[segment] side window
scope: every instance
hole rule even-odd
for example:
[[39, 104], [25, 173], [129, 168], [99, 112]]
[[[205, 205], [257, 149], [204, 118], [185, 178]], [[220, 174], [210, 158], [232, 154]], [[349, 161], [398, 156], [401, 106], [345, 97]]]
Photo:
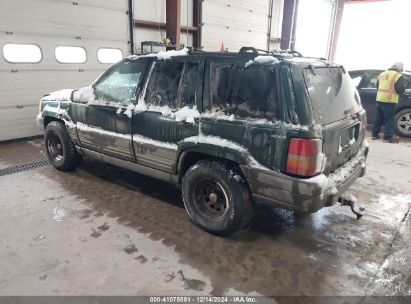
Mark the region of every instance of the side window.
[[210, 67], [210, 79], [211, 99], [212, 111], [224, 111], [233, 108], [233, 96], [234, 86], [236, 71], [238, 66], [233, 64], [224, 64], [212, 63]]
[[275, 86], [274, 71], [271, 69], [263, 69], [260, 67], [252, 67], [247, 69], [242, 69], [238, 71], [239, 82], [238, 89], [236, 96], [237, 105], [235, 115], [244, 118], [264, 118], [270, 120], [278, 117], [277, 100]]
[[172, 109], [177, 109], [177, 104], [178, 90], [183, 69], [184, 64], [179, 62], [156, 62], [153, 68], [146, 90], [145, 101], [149, 104], [157, 106], [167, 106]]
[[362, 87], [365, 88], [375, 88], [377, 87], [377, 83], [379, 74], [374, 74], [376, 73], [369, 75], [366, 81]]
[[193, 107], [196, 103], [197, 78], [198, 74], [198, 63], [186, 63], [182, 80], [181, 86], [180, 109], [186, 106]]
[[350, 72], [349, 74], [355, 87], [357, 88], [360, 84], [363, 78], [363, 72]]
[[102, 99], [106, 101], [120, 102], [124, 104], [128, 104], [134, 100], [136, 92], [136, 90], [140, 83], [142, 78], [141, 76], [145, 69], [146, 64], [143, 62], [130, 62], [126, 61], [115, 68], [101, 81], [94, 88], [96, 99]]

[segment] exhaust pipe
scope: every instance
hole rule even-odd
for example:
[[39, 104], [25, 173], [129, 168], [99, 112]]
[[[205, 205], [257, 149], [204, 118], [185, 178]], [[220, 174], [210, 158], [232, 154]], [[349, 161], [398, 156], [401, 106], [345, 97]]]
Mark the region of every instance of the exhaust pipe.
[[352, 195], [347, 194], [343, 194], [338, 198], [338, 202], [342, 205], [340, 206], [348, 206], [350, 207], [352, 212], [357, 216], [357, 220], [359, 220], [365, 213], [365, 208], [362, 206], [358, 204], [358, 200]]

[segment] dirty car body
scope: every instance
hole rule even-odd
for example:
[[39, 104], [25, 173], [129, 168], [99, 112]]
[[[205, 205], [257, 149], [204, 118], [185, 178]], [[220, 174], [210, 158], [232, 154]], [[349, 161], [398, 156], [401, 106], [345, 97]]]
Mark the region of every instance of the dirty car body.
[[[62, 170], [73, 170], [79, 163], [78, 159], [85, 156], [173, 183], [182, 185], [184, 203], [192, 222], [213, 233], [228, 234], [244, 227], [251, 218], [254, 204], [262, 204], [303, 212], [313, 212], [336, 203], [340, 195], [359, 177], [364, 175], [368, 147], [365, 139], [365, 114], [356, 91], [343, 67], [325, 61], [281, 54], [259, 54], [255, 49], [247, 48], [237, 53], [212, 53], [182, 50], [169, 54], [129, 57], [111, 67], [89, 87], [78, 90], [65, 90], [45, 95], [41, 101], [38, 122], [45, 130], [45, 140], [48, 154], [55, 167]], [[76, 161], [56, 162], [56, 155], [64, 160], [68, 153]], [[67, 132], [70, 143], [66, 142], [63, 132]]]

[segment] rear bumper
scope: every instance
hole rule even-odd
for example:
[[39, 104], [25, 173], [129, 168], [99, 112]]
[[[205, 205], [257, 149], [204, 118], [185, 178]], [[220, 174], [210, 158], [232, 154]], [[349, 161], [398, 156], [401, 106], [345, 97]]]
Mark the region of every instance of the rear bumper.
[[354, 158], [338, 169], [333, 173], [327, 176], [323, 174], [309, 179], [304, 179], [292, 177], [276, 172], [257, 168], [249, 166], [242, 166], [241, 168], [248, 182], [251, 192], [253, 200], [256, 203], [293, 210], [301, 212], [314, 212], [326, 206], [330, 206], [336, 203], [339, 196], [349, 188], [356, 180], [356, 179], [365, 175], [366, 167], [365, 163], [369, 149], [366, 141], [363, 146]]

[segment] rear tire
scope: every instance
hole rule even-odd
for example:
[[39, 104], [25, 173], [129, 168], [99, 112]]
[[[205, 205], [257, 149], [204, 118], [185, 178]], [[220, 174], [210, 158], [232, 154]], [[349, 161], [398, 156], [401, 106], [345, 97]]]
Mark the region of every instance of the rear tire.
[[63, 171], [71, 171], [77, 168], [80, 164], [82, 160], [82, 156], [77, 152], [63, 123], [56, 121], [51, 121], [47, 126], [45, 132], [45, 144], [48, 157], [53, 166], [57, 169]]
[[411, 137], [411, 108], [406, 108], [396, 113], [394, 119], [394, 126], [396, 131], [398, 135], [405, 137]]
[[183, 178], [182, 189], [182, 193], [185, 207], [188, 214], [193, 223], [205, 230], [211, 233], [221, 235], [229, 235], [245, 227], [250, 221], [253, 215], [253, 208], [248, 188], [244, 179], [241, 175], [240, 170], [223, 162], [207, 160], [202, 160], [189, 168]]

